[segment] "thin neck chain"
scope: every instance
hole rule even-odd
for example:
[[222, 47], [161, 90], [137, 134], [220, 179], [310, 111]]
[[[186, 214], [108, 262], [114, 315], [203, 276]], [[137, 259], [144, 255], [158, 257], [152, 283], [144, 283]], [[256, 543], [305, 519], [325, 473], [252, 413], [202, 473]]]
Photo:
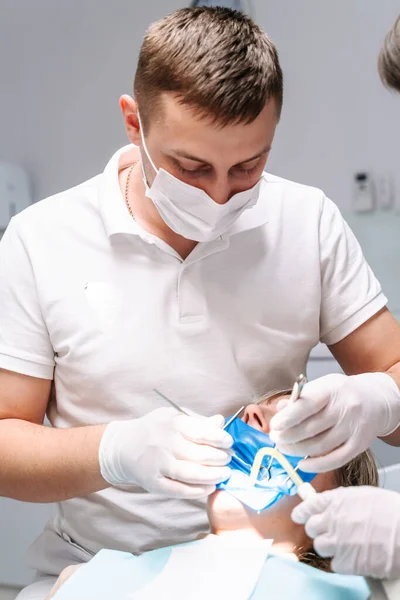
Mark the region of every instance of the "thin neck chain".
[[129, 169], [126, 182], [125, 191], [125, 202], [128, 210], [132, 218], [135, 220], [135, 217], [130, 204], [129, 201], [129, 188], [131, 175], [134, 167], [135, 167], [136, 163], [134, 163]]

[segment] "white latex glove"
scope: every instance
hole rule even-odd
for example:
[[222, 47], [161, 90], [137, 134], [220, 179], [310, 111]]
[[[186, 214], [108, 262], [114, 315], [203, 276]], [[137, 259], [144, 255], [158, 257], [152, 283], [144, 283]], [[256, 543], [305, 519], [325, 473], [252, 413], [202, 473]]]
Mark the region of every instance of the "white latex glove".
[[186, 416], [179, 413], [173, 408], [160, 408], [141, 418], [124, 421], [114, 421], [107, 426], [102, 437], [99, 450], [99, 460], [102, 477], [112, 486], [120, 486], [137, 484], [148, 491], [179, 498], [197, 499], [205, 497], [214, 491], [216, 484], [229, 478], [231, 471], [226, 465], [230, 462], [231, 456], [228, 451], [233, 442], [232, 437], [222, 429], [225, 421], [221, 414], [208, 418], [197, 416]]
[[292, 518], [296, 523], [305, 524], [305, 530], [308, 536], [314, 539], [314, 548], [321, 557], [333, 557], [332, 568], [335, 572], [368, 576], [379, 579], [400, 577], [400, 493], [371, 487], [362, 486], [336, 489], [311, 496], [292, 511]]
[[288, 455], [318, 457], [300, 461], [299, 469], [309, 472], [326, 472], [340, 467], [368, 448], [375, 438], [387, 436], [400, 426], [400, 391], [393, 379], [385, 373], [368, 373], [354, 376], [332, 374], [310, 382], [304, 388], [300, 399], [290, 405], [287, 400], [283, 400], [277, 405], [278, 412], [270, 421], [270, 436], [280, 450]]

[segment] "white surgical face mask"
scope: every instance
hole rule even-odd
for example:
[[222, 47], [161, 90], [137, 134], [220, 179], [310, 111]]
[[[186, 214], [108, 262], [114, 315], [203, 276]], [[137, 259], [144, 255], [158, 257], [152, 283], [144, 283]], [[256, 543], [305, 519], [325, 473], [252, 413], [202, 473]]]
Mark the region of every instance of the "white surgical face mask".
[[147, 149], [139, 116], [143, 146], [147, 156], [156, 174], [151, 187], [148, 186], [142, 163], [143, 179], [146, 190], [146, 196], [152, 200], [163, 220], [174, 232], [188, 239], [200, 242], [206, 242], [216, 239], [228, 230], [245, 210], [254, 206], [257, 202], [260, 193], [261, 179], [251, 188], [234, 195], [223, 205], [218, 204], [207, 194], [202, 190], [180, 180], [163, 169], [157, 169], [153, 162]]

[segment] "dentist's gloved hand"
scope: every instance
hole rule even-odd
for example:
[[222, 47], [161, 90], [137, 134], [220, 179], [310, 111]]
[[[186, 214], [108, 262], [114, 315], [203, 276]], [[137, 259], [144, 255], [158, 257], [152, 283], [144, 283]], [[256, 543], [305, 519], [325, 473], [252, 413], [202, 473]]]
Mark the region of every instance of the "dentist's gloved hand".
[[300, 399], [290, 405], [287, 400], [282, 400], [278, 405], [278, 412], [270, 421], [270, 438], [274, 441], [281, 452], [295, 456], [309, 456], [314, 457], [299, 462], [299, 469], [309, 472], [324, 472], [339, 468], [366, 449], [376, 437], [384, 437], [396, 430], [400, 424], [400, 391], [393, 379], [385, 373], [369, 373], [352, 376], [333, 374], [318, 379], [307, 384], [304, 388]]
[[115, 421], [107, 425], [101, 440], [99, 451], [100, 472], [104, 480], [113, 486], [138, 485], [148, 491], [178, 498], [196, 499], [205, 497], [214, 491], [216, 484], [230, 478], [230, 468], [226, 466], [232, 460], [228, 450], [233, 442], [232, 437], [222, 429], [225, 420], [221, 414], [209, 418], [198, 416], [186, 416], [179, 413], [173, 408], [159, 408], [141, 418], [124, 421]]
[[308, 536], [314, 539], [314, 548], [321, 557], [333, 557], [332, 568], [335, 572], [367, 576], [382, 579], [400, 578], [400, 493], [371, 487], [362, 486], [336, 489], [311, 496], [292, 511], [292, 518], [296, 523], [305, 524], [305, 530]]

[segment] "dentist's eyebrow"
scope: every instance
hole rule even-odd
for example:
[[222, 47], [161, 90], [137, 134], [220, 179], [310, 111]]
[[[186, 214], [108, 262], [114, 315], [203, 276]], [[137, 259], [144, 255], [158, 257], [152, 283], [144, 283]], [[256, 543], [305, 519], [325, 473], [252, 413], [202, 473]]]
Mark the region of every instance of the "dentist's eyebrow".
[[[183, 151], [177, 150], [172, 150], [171, 152], [173, 155], [207, 165], [211, 166], [209, 162], [202, 158], [194, 156]], [[232, 166], [237, 166], [251, 162], [259, 158], [265, 154], [270, 151], [271, 147], [267, 146], [255, 155], [238, 163]]]

